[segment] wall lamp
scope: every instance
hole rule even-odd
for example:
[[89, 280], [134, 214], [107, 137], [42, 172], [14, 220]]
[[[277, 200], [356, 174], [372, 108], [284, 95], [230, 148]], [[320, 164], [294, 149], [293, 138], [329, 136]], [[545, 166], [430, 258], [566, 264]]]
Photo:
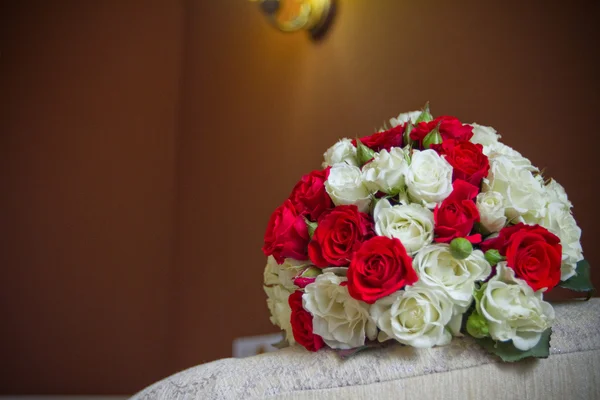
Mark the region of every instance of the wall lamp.
[[285, 32], [294, 32], [303, 30], [308, 31], [309, 35], [314, 39], [320, 39], [328, 29], [332, 22], [336, 8], [335, 0], [250, 0], [260, 3], [260, 8], [267, 17], [268, 21], [279, 30]]

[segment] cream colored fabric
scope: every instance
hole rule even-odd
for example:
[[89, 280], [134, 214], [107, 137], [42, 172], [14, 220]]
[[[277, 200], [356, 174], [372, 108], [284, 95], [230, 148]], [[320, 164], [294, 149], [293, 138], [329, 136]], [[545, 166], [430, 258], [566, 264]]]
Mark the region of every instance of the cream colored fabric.
[[245, 359], [224, 359], [192, 368], [174, 375], [151, 386], [134, 396], [135, 400], [196, 399], [414, 399], [442, 398], [447, 399], [600, 399], [600, 368], [596, 365], [600, 359], [600, 298], [587, 302], [575, 302], [555, 305], [557, 317], [551, 341], [551, 357], [545, 360], [529, 360], [514, 364], [503, 364], [495, 357], [488, 354], [468, 338], [455, 338], [450, 345], [426, 350], [394, 345], [384, 349], [363, 352], [344, 362], [332, 351], [307, 352], [297, 346]]
[[433, 399], [465, 400], [472, 399], [482, 400], [495, 399], [546, 399], [577, 400], [600, 399], [600, 370], [597, 366], [600, 356], [600, 349], [588, 352], [572, 353], [552, 356], [541, 365], [539, 360], [507, 365], [489, 364], [476, 367], [364, 385], [327, 389], [292, 392], [272, 397], [272, 399], [299, 400], [336, 399], [389, 399], [400, 400]]

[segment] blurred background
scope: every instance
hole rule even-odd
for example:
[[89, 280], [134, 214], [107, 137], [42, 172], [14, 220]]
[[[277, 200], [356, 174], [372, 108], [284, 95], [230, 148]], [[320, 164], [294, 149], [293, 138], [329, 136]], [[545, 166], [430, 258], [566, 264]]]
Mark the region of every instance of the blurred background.
[[[599, 77], [598, 44], [599, 2], [586, 1], [561, 2], [341, 0], [331, 30], [317, 43], [304, 33], [284, 34], [270, 26], [256, 3], [242, 0], [167, 0], [23, 1], [0, 4], [0, 165], [2, 190], [0, 209], [2, 278], [0, 282], [0, 394], [131, 394], [161, 378], [193, 365], [230, 356], [234, 338], [277, 332], [270, 322], [261, 283], [265, 259], [260, 249], [270, 213], [285, 199], [301, 175], [319, 167], [323, 152], [339, 138], [367, 135], [400, 112], [418, 109], [429, 100], [434, 115], [454, 115], [466, 122], [478, 122], [495, 127], [505, 140], [566, 187], [583, 234], [583, 251], [593, 267], [600, 264], [600, 250], [593, 239], [600, 221], [597, 210]], [[596, 286], [600, 286], [600, 273], [594, 274]]]

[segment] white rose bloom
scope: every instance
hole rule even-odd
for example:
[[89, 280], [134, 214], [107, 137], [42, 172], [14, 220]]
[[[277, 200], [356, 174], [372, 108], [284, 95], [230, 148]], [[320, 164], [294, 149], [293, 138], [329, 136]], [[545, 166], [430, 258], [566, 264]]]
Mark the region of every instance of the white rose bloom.
[[446, 293], [454, 304], [458, 312], [464, 313], [471, 304], [476, 281], [485, 280], [491, 273], [491, 266], [485, 259], [482, 250], [475, 250], [465, 259], [459, 260], [453, 257], [448, 244], [433, 244], [422, 249], [414, 258], [413, 266], [419, 277], [419, 283], [426, 286], [439, 289]]
[[364, 166], [362, 170], [363, 181], [369, 190], [374, 193], [380, 191], [389, 194], [396, 194], [404, 189], [406, 172], [408, 168], [407, 155], [403, 149], [394, 146], [389, 152], [384, 149], [380, 152], [375, 154], [374, 159]]
[[413, 153], [411, 162], [406, 175], [406, 182], [410, 199], [423, 205], [429, 208], [434, 208], [436, 204], [441, 202], [453, 191], [452, 182], [452, 176], [453, 168], [444, 158], [439, 156], [437, 152], [431, 149], [421, 151], [415, 150]]
[[516, 167], [522, 167], [528, 170], [533, 171], [539, 171], [535, 166], [533, 166], [530, 160], [522, 156], [519, 152], [508, 146], [500, 142], [492, 144], [487, 147], [487, 154], [484, 150], [484, 152], [489, 158], [491, 163], [493, 163], [495, 158], [499, 157], [503, 157], [507, 159]]
[[279, 278], [279, 274], [280, 268], [272, 255], [267, 258], [267, 264], [264, 270], [264, 285], [276, 285], [280, 284]]
[[497, 264], [497, 275], [489, 280], [476, 295], [478, 299], [477, 312], [487, 320], [490, 334], [493, 340], [504, 341], [511, 340], [516, 348], [523, 351], [531, 349], [539, 342], [542, 332], [550, 328], [556, 316], [551, 305], [543, 300], [541, 291], [534, 292], [525, 281], [515, 278], [514, 270], [506, 266], [506, 262], [501, 262]]
[[293, 278], [311, 265], [309, 261], [300, 261], [292, 259], [285, 259], [284, 263], [279, 265], [272, 256], [268, 256], [267, 263], [264, 272], [264, 290], [267, 295], [267, 304], [271, 315], [270, 319], [272, 323], [285, 331], [287, 341], [291, 344], [295, 343], [290, 321], [291, 311], [288, 302], [289, 295], [299, 288], [293, 282]]
[[338, 163], [331, 168], [328, 179], [325, 183], [325, 187], [327, 192], [336, 206], [343, 205], [356, 205], [361, 212], [367, 212], [371, 201], [371, 194], [362, 180], [362, 176], [360, 168], [350, 165], [342, 163]]
[[544, 188], [544, 192], [547, 203], [544, 218], [531, 220], [526, 219], [526, 222], [533, 224], [537, 223], [546, 228], [560, 238], [562, 249], [561, 280], [566, 280], [575, 275], [576, 266], [579, 261], [583, 260], [582, 250], [580, 241], [581, 235], [581, 230], [578, 226], [571, 212], [572, 204], [568, 198], [564, 187], [554, 180], [551, 180]]
[[575, 275], [576, 264], [583, 259], [582, 247], [580, 241], [581, 235], [581, 231], [569, 209], [564, 203], [553, 203], [548, 206], [546, 215], [540, 224], [559, 237], [562, 247], [561, 280], [566, 280]]
[[421, 114], [421, 111], [413, 111], [411, 112], [401, 113], [398, 117], [390, 119], [390, 123], [391, 127], [395, 127], [399, 125], [403, 124], [409, 121], [413, 123], [414, 124]]
[[293, 291], [287, 289], [280, 285], [275, 285], [273, 286], [264, 286], [264, 290], [267, 295], [267, 304], [271, 314], [270, 319], [273, 324], [280, 327], [284, 331], [287, 340], [290, 345], [295, 343], [290, 320], [291, 316], [291, 309], [288, 302], [288, 298]]
[[565, 190], [563, 186], [553, 179], [552, 178], [548, 184], [545, 187], [549, 203], [558, 203], [563, 204], [566, 208], [572, 208], [573, 206], [569, 200]]
[[382, 199], [378, 201], [373, 214], [375, 223], [375, 230], [378, 235], [399, 239], [405, 247], [407, 252], [411, 257], [425, 246], [433, 242], [434, 220], [433, 213], [428, 209], [417, 204], [399, 205], [392, 206], [387, 199]]
[[478, 193], [476, 203], [480, 216], [480, 223], [484, 229], [491, 233], [499, 232], [505, 225], [507, 221], [505, 214], [505, 210], [503, 202], [503, 197], [500, 193], [492, 191]]
[[483, 180], [483, 192], [495, 191], [501, 194], [504, 200], [505, 212], [506, 217], [512, 222], [521, 222], [534, 223], [544, 217], [545, 213], [545, 207], [547, 203], [541, 176], [534, 176], [531, 170], [526, 167], [516, 165], [507, 157], [502, 155], [490, 158], [491, 165], [488, 177]]
[[293, 280], [297, 275], [305, 269], [311, 266], [310, 261], [300, 261], [289, 258], [285, 260], [283, 264], [279, 265], [276, 261], [273, 256], [269, 256], [267, 260], [267, 264], [264, 271], [264, 284], [269, 286], [280, 285], [289, 290], [294, 291], [297, 287], [294, 285]]
[[378, 341], [394, 339], [403, 344], [419, 348], [426, 348], [448, 344], [451, 340], [452, 335], [446, 327], [450, 322], [453, 316], [453, 305], [450, 299], [440, 290], [418, 285], [414, 286], [408, 286], [403, 290], [378, 300], [371, 308], [371, 314], [380, 330]]
[[351, 297], [346, 286], [339, 285], [348, 280], [344, 277], [337, 276], [330, 272], [326, 272], [318, 276], [314, 282], [306, 286], [303, 301], [303, 307], [313, 315], [313, 331], [322, 337], [325, 343], [332, 348], [343, 349], [348, 349], [363, 346], [366, 338], [374, 340], [377, 334], [376, 326], [369, 314], [370, 305]]
[[293, 279], [300, 274], [310, 267], [314, 267], [311, 261], [307, 260], [301, 261], [289, 258], [285, 258], [284, 263], [279, 266], [283, 268], [279, 274], [279, 278], [282, 285], [285, 283], [292, 281], [293, 285]]
[[487, 155], [491, 150], [490, 146], [496, 144], [501, 136], [497, 134], [497, 132], [494, 128], [477, 124], [478, 123], [472, 123], [470, 124], [473, 128], [473, 137], [471, 138], [471, 142], [483, 145], [483, 153]]
[[345, 163], [354, 166], [358, 166], [357, 155], [357, 150], [350, 139], [345, 138], [340, 140], [328, 149], [324, 154], [324, 161], [321, 166], [324, 168], [340, 163]]

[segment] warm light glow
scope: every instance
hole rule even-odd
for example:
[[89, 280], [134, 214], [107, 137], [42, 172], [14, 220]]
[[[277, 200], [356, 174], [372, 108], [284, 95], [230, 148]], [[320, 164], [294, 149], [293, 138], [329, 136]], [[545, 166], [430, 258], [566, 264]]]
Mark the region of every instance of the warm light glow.
[[329, 18], [333, 8], [331, 0], [250, 0], [252, 1], [259, 2], [263, 11], [267, 16], [270, 22], [280, 30], [286, 32], [292, 32], [302, 30], [306, 30], [314, 32], [322, 28]]

